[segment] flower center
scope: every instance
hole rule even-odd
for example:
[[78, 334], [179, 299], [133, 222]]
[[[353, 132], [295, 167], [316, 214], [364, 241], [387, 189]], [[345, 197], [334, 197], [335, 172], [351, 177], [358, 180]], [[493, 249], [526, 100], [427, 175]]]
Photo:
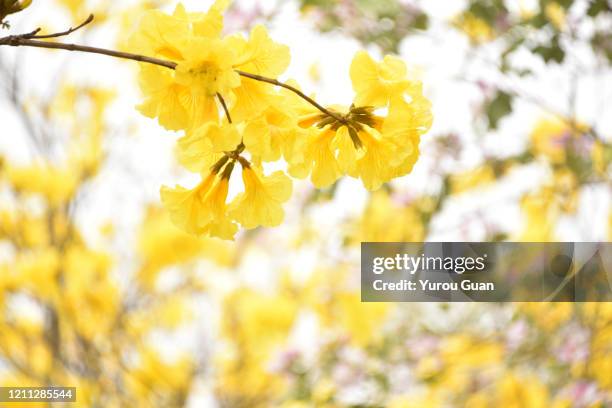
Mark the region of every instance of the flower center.
[[322, 128], [329, 125], [331, 130], [336, 131], [343, 126], [347, 127], [352, 141], [356, 149], [360, 149], [363, 145], [361, 140], [359, 137], [359, 133], [363, 128], [363, 126], [375, 127], [377, 121], [374, 112], [375, 108], [370, 106], [358, 107], [351, 105], [348, 112], [343, 114], [330, 109], [334, 113], [335, 113], [344, 120], [342, 122], [334, 117], [323, 114], [319, 116], [316, 126]]
[[218, 81], [221, 74], [221, 71], [217, 65], [209, 61], [204, 61], [192, 67], [188, 71], [198, 88], [203, 89], [208, 96], [215, 96], [219, 90]]

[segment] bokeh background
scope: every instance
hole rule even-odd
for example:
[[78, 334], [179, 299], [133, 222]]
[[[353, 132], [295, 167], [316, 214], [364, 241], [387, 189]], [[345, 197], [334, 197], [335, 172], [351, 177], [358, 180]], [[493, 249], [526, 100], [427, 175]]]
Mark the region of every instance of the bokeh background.
[[[294, 79], [324, 103], [347, 103], [353, 95], [348, 71], [353, 54], [362, 48], [379, 57], [389, 53], [401, 55], [433, 104], [434, 127], [421, 141], [421, 155], [413, 173], [369, 194], [358, 180], [343, 179], [328, 190], [315, 190], [308, 182], [298, 181], [283, 224], [277, 228], [241, 232], [235, 242], [192, 238], [173, 227], [158, 200], [161, 184], [193, 185], [196, 177], [181, 170], [173, 157], [176, 135], [141, 117], [133, 107], [138, 104], [137, 64], [99, 56], [46, 50], [0, 47], [0, 385], [75, 385], [81, 407], [382, 407], [605, 407], [612, 402], [612, 305], [604, 303], [492, 304], [364, 304], [359, 301], [359, 243], [363, 241], [609, 241], [612, 234], [612, 73], [611, 8], [608, 0], [461, 0], [236, 1], [226, 16], [226, 33], [246, 32], [257, 23], [265, 23], [274, 39], [291, 47], [292, 63], [284, 79]], [[95, 13], [95, 21], [68, 41], [122, 50], [142, 11], [153, 8], [173, 11], [176, 1], [123, 1], [35, 0], [29, 9], [8, 17], [11, 27], [0, 34], [29, 32], [36, 27], [59, 32]], [[183, 1], [190, 11], [206, 11], [209, 1]]]

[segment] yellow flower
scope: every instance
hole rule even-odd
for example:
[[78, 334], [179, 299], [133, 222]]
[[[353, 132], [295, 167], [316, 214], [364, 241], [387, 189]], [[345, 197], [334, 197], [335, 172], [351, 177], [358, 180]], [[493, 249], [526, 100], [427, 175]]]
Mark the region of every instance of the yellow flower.
[[[260, 164], [285, 158], [290, 174], [298, 177], [310, 177], [317, 187], [328, 186], [344, 175], [362, 179], [365, 188], [373, 190], [392, 179], [409, 173], [418, 158], [420, 137], [430, 128], [432, 120], [430, 102], [423, 96], [421, 83], [410, 78], [405, 64], [397, 57], [387, 56], [379, 63], [364, 52], [358, 52], [352, 63], [350, 73], [356, 95], [352, 106], [323, 108], [307, 102], [285, 88], [277, 90], [265, 81], [248, 78], [248, 73], [274, 79], [284, 72], [290, 63], [289, 47], [273, 42], [264, 26], [256, 26], [247, 39], [241, 36], [221, 37], [224, 10], [228, 7], [228, 0], [219, 0], [205, 13], [187, 13], [180, 4], [171, 16], [155, 12], [145, 15], [131, 41], [134, 49], [144, 54], [175, 61], [176, 70], [143, 65], [139, 82], [146, 99], [139, 108], [145, 116], [158, 119], [160, 124], [168, 129], [187, 131], [178, 144], [178, 160], [191, 171], [205, 173], [208, 168], [212, 171], [193, 189], [162, 187], [162, 199], [176, 225], [190, 233], [231, 238], [236, 230], [235, 220], [247, 228], [279, 225], [283, 218], [282, 203], [290, 199], [291, 181], [283, 172], [264, 177]], [[237, 196], [226, 213], [229, 177], [236, 161], [243, 165], [244, 193]], [[218, 179], [214, 177], [224, 167], [230, 170]], [[222, 115], [221, 105], [230, 111]], [[219, 123], [221, 116], [228, 122]]]
[[[141, 90], [145, 97], [145, 101], [137, 107], [140, 113], [149, 118], [158, 118], [159, 124], [169, 130], [179, 130], [189, 127], [189, 111], [182, 101], [189, 100], [189, 90], [175, 82], [174, 77], [174, 73], [167, 69], [151, 65], [143, 65], [140, 72], [139, 83]], [[212, 105], [203, 109], [212, 110], [213, 106]]]
[[193, 33], [198, 36], [208, 38], [218, 38], [221, 34], [223, 27], [223, 13], [230, 4], [230, 0], [216, 0], [206, 13], [191, 13], [191, 18]]
[[185, 50], [185, 60], [180, 62], [176, 67], [175, 78], [176, 83], [189, 90], [189, 92], [181, 95], [181, 103], [189, 113], [190, 119], [190, 127], [200, 126], [207, 121], [217, 120], [219, 113], [216, 103], [217, 94], [230, 95], [231, 90], [239, 86], [241, 82], [240, 77], [232, 67], [235, 55], [226, 41], [201, 38], [192, 38]]
[[272, 77], [276, 77], [282, 74], [286, 69], [290, 62], [290, 52], [288, 46], [276, 43], [270, 38], [266, 28], [261, 25], [257, 25], [251, 32], [248, 41], [239, 36], [234, 36], [229, 38], [229, 44], [235, 49], [238, 56], [237, 60], [234, 64], [235, 68], [240, 69], [255, 74]]
[[231, 48], [231, 44], [226, 41], [193, 37], [184, 50], [184, 60], [178, 63], [176, 70], [176, 82], [189, 88], [196, 95], [200, 95], [204, 97], [215, 97], [217, 93], [225, 94], [240, 84], [240, 77], [232, 68], [235, 59], [235, 55]]
[[503, 356], [503, 348], [501, 344], [486, 340], [482, 340], [466, 334], [454, 334], [444, 339], [444, 344], [442, 354], [445, 361], [450, 365], [454, 365], [458, 366], [463, 365], [469, 367], [500, 363]]
[[329, 186], [341, 177], [340, 169], [335, 157], [335, 153], [330, 144], [335, 134], [330, 131], [319, 132], [314, 129], [310, 129], [300, 135], [303, 139], [304, 149], [302, 154], [294, 157], [289, 160], [289, 172], [293, 177], [302, 178], [306, 177], [310, 174], [312, 183], [318, 188], [323, 188]]
[[232, 52], [219, 40], [193, 39], [189, 44], [186, 60], [178, 64], [175, 72], [162, 67], [150, 66], [142, 66], [139, 83], [146, 101], [137, 108], [144, 115], [151, 118], [157, 117], [160, 124], [169, 130], [191, 129], [200, 126], [206, 122], [219, 120], [219, 109], [215, 98], [217, 93], [225, 93], [240, 84], [240, 79], [237, 73], [231, 68]]
[[175, 72], [166, 68], [143, 65], [141, 69], [140, 85], [146, 100], [138, 109], [146, 116], [159, 119], [160, 124], [170, 130], [188, 129], [202, 125], [206, 121], [218, 119], [218, 109], [215, 99], [217, 93], [225, 94], [240, 85], [240, 76], [231, 68], [235, 61], [235, 55], [229, 43], [220, 38], [223, 21], [222, 13], [227, 6], [227, 1], [221, 0], [216, 2], [207, 13], [187, 13], [182, 5], [177, 6], [172, 16], [156, 11], [151, 11], [145, 14], [136, 31], [128, 42], [129, 51], [173, 61], [177, 63]]
[[[421, 84], [405, 79], [406, 67], [400, 60], [390, 57], [378, 65], [365, 54], [359, 52], [353, 61], [351, 74], [357, 95], [355, 103], [348, 108], [337, 106], [328, 108], [335, 116], [317, 113], [312, 109], [293, 104], [299, 119], [298, 124], [307, 131], [303, 136], [302, 154], [287, 158], [290, 172], [294, 177], [305, 177], [310, 173], [312, 182], [318, 187], [327, 187], [343, 175], [360, 178], [367, 189], [375, 190], [390, 179], [408, 174], [418, 158], [420, 136], [430, 128], [432, 121], [430, 102], [422, 96]], [[376, 106], [388, 109], [387, 117], [380, 116], [376, 110]], [[358, 105], [364, 101], [373, 105]], [[313, 130], [313, 125], [319, 129]]]
[[243, 227], [250, 229], [260, 226], [266, 226], [270, 227], [277, 226], [282, 222], [284, 215], [282, 204], [290, 198], [292, 190], [292, 185], [291, 181], [282, 171], [278, 171], [266, 177], [257, 169], [250, 166], [243, 166], [243, 170], [242, 175], [245, 188], [245, 191], [236, 197], [230, 205], [229, 213], [231, 217], [242, 224]]
[[255, 119], [248, 121], [244, 129], [244, 143], [247, 149], [252, 155], [258, 159], [266, 162], [270, 162], [278, 160], [283, 156], [288, 160], [301, 151], [299, 130], [296, 124], [297, 118], [290, 109], [286, 109], [285, 100], [281, 95], [275, 95], [274, 103], [261, 112], [259, 116]]
[[355, 56], [350, 67], [350, 75], [354, 89], [356, 93], [355, 102], [356, 106], [372, 106], [381, 107], [387, 105], [391, 97], [400, 94], [408, 89], [411, 83], [407, 79], [407, 70], [403, 61], [395, 56], [387, 55], [382, 62], [378, 63], [371, 58], [367, 52], [363, 51], [359, 51]]
[[206, 205], [205, 198], [214, 183], [215, 178], [215, 174], [211, 173], [196, 186], [192, 191], [179, 186], [173, 189], [163, 186], [161, 190], [161, 200], [165, 207], [169, 210], [172, 221], [181, 228], [193, 234], [201, 234], [208, 224], [212, 216]]
[[365, 127], [363, 131], [358, 133], [360, 140], [364, 147], [364, 154], [357, 161], [357, 166], [356, 175], [361, 178], [364, 185], [368, 190], [373, 191], [378, 189], [384, 183], [393, 178], [395, 168], [397, 168], [402, 164], [408, 153], [417, 150], [408, 142], [402, 145], [395, 144], [388, 138], [372, 129]]
[[395, 177], [402, 176], [409, 173], [418, 158], [420, 135], [428, 129], [431, 123], [430, 114], [415, 113], [413, 106], [418, 106], [415, 102], [409, 103], [400, 98], [394, 98], [390, 103], [388, 117], [384, 118], [375, 114], [372, 107], [358, 107], [352, 106], [346, 114], [339, 114], [346, 122], [340, 123], [323, 115], [318, 116], [320, 131], [311, 131], [307, 134], [303, 155], [290, 159], [290, 173], [296, 177], [303, 177], [312, 172], [311, 181], [318, 187], [328, 187], [344, 174], [361, 179], [365, 187], [370, 190], [376, 190], [384, 183]]
[[212, 190], [210, 194], [211, 208], [214, 217], [214, 221], [209, 224], [209, 232], [211, 236], [221, 238], [221, 239], [232, 240], [237, 231], [237, 225], [228, 218], [226, 212], [227, 210], [226, 201], [228, 193], [229, 183], [229, 176], [223, 176]]
[[235, 150], [240, 143], [241, 139], [241, 134], [236, 126], [229, 124], [224, 124], [220, 125], [214, 122], [210, 122], [194, 130], [188, 131], [186, 136], [182, 137], [178, 142], [178, 158], [181, 164], [191, 171], [196, 172], [201, 172], [208, 169], [222, 157], [224, 152]]
[[[301, 135], [304, 140], [303, 153], [289, 159], [290, 163], [289, 170], [291, 175], [299, 178], [311, 175], [311, 181], [317, 188], [325, 188], [337, 181], [342, 175], [347, 174], [358, 178], [357, 163], [358, 159], [363, 158], [365, 153], [362, 139], [367, 139], [369, 148], [373, 149], [371, 153], [375, 152], [381, 138], [377, 135], [369, 135], [373, 130], [364, 128], [358, 132], [353, 129], [349, 130], [348, 126], [342, 125], [334, 129], [334, 126], [325, 126], [322, 130], [310, 129]], [[388, 154], [393, 152], [387, 148], [384, 152]], [[372, 159], [372, 153], [367, 158]]]
[[128, 50], [152, 57], [162, 58], [174, 61], [179, 61], [183, 59], [181, 47], [191, 34], [190, 28], [185, 10], [183, 6], [179, 4], [172, 15], [168, 15], [158, 10], [151, 10], [144, 13], [135, 31], [128, 40], [126, 45]]
[[193, 189], [189, 190], [179, 186], [172, 189], [165, 186], [161, 188], [161, 200], [170, 213], [171, 219], [175, 225], [191, 234], [198, 235], [210, 235], [225, 239], [232, 239], [237, 229], [236, 225], [226, 218], [226, 202], [228, 191], [228, 180], [234, 165], [230, 163], [219, 180], [213, 171]]
[[223, 28], [223, 13], [228, 6], [229, 0], [217, 0], [206, 13], [188, 13], [182, 4], [177, 5], [172, 15], [166, 14], [158, 10], [150, 10], [144, 13], [136, 29], [126, 43], [127, 50], [148, 56], [166, 59], [177, 62], [185, 59], [185, 51], [188, 47], [189, 39], [195, 37], [206, 39], [219, 39]]
[[[252, 30], [248, 41], [241, 36], [233, 36], [228, 39], [228, 47], [236, 51], [237, 58], [233, 65], [234, 68], [250, 73], [272, 78], [276, 78], [284, 72], [290, 63], [290, 52], [288, 47], [272, 41], [265, 27], [258, 25]], [[240, 86], [234, 90], [236, 98], [232, 108], [232, 117], [239, 122], [254, 117], [273, 103], [274, 96], [272, 87], [268, 84], [242, 77]]]
[[[366, 152], [358, 164], [360, 175], [366, 187], [371, 190], [376, 189], [383, 183], [392, 178], [404, 176], [410, 172], [418, 159], [419, 151], [420, 136], [430, 129], [432, 121], [430, 105], [429, 101], [423, 97], [419, 86], [412, 89], [410, 95], [411, 101], [407, 102], [402, 96], [394, 97], [390, 102], [388, 115], [383, 122], [379, 141], [374, 140], [374, 149], [372, 140], [365, 139]], [[382, 167], [385, 160], [387, 164], [387, 170]], [[393, 154], [388, 153], [389, 148], [393, 150]], [[374, 170], [378, 167], [378, 171]]]

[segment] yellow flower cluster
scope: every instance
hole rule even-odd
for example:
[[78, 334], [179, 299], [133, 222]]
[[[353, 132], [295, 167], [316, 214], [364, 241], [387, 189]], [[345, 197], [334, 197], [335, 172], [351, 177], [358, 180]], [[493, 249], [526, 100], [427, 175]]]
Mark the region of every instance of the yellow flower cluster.
[[[297, 84], [277, 82], [276, 78], [284, 73], [290, 62], [289, 47], [273, 42], [264, 26], [255, 26], [247, 39], [240, 35], [222, 35], [223, 14], [230, 1], [217, 0], [206, 13], [188, 13], [180, 4], [171, 16], [158, 11], [146, 12], [127, 45], [130, 51], [169, 62], [168, 66], [144, 65], [139, 76], [144, 101], [138, 108], [146, 117], [156, 118], [165, 129], [184, 132], [177, 149], [179, 162], [189, 170], [202, 175], [201, 181], [194, 189], [161, 187], [161, 198], [175, 224], [191, 234], [232, 239], [240, 226], [247, 229], [279, 225], [284, 218], [283, 204], [292, 196], [291, 178], [282, 170], [267, 176], [263, 163], [285, 160], [289, 175], [298, 178], [310, 178], [317, 188], [329, 186], [345, 175], [361, 179], [366, 188], [374, 190], [393, 178], [409, 174], [418, 157], [420, 136], [430, 128], [432, 120], [430, 102], [423, 96], [420, 82], [409, 79], [405, 64], [396, 57], [388, 56], [376, 63], [366, 52], [358, 52], [351, 65], [350, 74], [356, 95], [351, 107], [334, 106], [323, 107], [300, 91]], [[229, 182], [236, 164], [241, 164], [244, 191], [228, 203]]]

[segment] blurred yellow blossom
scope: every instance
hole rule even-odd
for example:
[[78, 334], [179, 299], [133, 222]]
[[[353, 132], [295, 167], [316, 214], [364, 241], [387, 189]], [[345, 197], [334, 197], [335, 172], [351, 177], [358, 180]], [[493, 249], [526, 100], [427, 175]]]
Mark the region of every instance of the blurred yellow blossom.
[[573, 309], [573, 305], [570, 303], [559, 302], [555, 303], [522, 303], [518, 309], [525, 313], [529, 318], [533, 319], [535, 323], [545, 331], [550, 331], [557, 328], [571, 318]]
[[566, 13], [564, 8], [558, 3], [553, 1], [547, 3], [545, 7], [545, 15], [557, 30], [561, 31], [565, 28], [566, 24]]
[[493, 183], [496, 179], [495, 172], [491, 166], [484, 165], [461, 173], [456, 173], [451, 176], [451, 188], [453, 194], [459, 194], [475, 188], [481, 187], [481, 186]]
[[216, 239], [205, 239], [193, 237], [179, 229], [171, 222], [168, 214], [165, 210], [155, 207], [149, 207], [139, 231], [138, 252], [143, 260], [143, 264], [139, 272], [139, 276], [143, 284], [154, 287], [158, 275], [163, 269], [174, 265], [186, 263], [203, 258], [209, 259], [220, 265], [230, 265], [236, 250], [229, 243]]
[[539, 191], [528, 195], [522, 198], [521, 207], [525, 215], [524, 226], [519, 236], [519, 240], [525, 242], [550, 242], [555, 241], [555, 228], [558, 211], [553, 201], [553, 190], [549, 187], [545, 187]]
[[480, 44], [488, 42], [495, 38], [495, 31], [487, 22], [480, 18], [469, 12], [465, 12], [454, 19], [454, 25], [466, 35], [473, 44]]
[[74, 194], [78, 181], [78, 174], [76, 174], [68, 168], [60, 168], [37, 164], [28, 166], [9, 166], [6, 171], [8, 179], [17, 190], [24, 193], [36, 194], [40, 194], [47, 198], [51, 205], [58, 205], [68, 200]]
[[356, 241], [361, 242], [422, 242], [425, 237], [425, 227], [423, 223], [423, 213], [428, 207], [427, 199], [423, 198], [402, 204], [399, 198], [395, 199], [385, 190], [379, 190], [371, 195], [370, 200], [356, 226], [357, 232], [349, 231], [351, 236], [355, 236]]

